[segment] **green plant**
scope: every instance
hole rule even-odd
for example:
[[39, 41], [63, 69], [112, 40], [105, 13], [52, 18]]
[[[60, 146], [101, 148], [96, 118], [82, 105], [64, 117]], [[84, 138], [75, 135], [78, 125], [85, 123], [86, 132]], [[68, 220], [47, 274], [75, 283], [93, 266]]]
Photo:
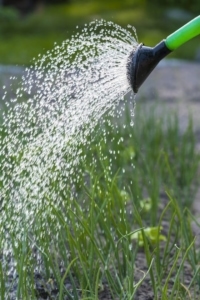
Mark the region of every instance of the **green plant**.
[[[194, 197], [196, 180], [199, 163], [199, 156], [195, 150], [195, 139], [191, 120], [186, 131], [182, 133], [179, 129], [177, 116], [168, 115], [160, 122], [156, 112], [156, 108], [150, 110], [150, 115], [138, 106], [135, 118], [135, 125], [130, 127], [131, 119], [128, 110], [124, 124], [113, 126], [115, 119], [106, 119], [96, 127], [94, 133], [88, 137], [87, 146], [82, 145], [81, 149], [84, 158], [76, 168], [82, 172], [70, 175], [75, 178], [80, 174], [77, 186], [73, 187], [76, 192], [73, 197], [70, 190], [63, 195], [62, 204], [58, 205], [50, 198], [43, 199], [45, 204], [35, 218], [35, 222], [30, 231], [28, 227], [24, 228], [22, 238], [18, 239], [13, 235], [11, 241], [18, 280], [17, 297], [24, 299], [35, 299], [44, 295], [51, 298], [53, 293], [58, 300], [67, 297], [71, 299], [99, 299], [104, 288], [115, 299], [135, 299], [147, 282], [154, 293], [155, 299], [188, 299], [190, 294], [193, 299], [198, 299], [199, 277], [199, 269], [198, 265], [199, 255], [195, 245], [191, 225], [194, 218], [190, 212], [190, 208]], [[1, 278], [0, 283], [2, 300], [9, 295], [9, 288], [7, 272], [5, 264], [1, 263], [0, 270]], [[185, 266], [189, 269], [189, 273], [191, 280], [189, 284], [185, 280]], [[41, 218], [45, 213], [46, 223], [41, 223]], [[54, 186], [59, 190], [58, 182], [53, 182]], [[2, 241], [0, 239], [0, 248], [3, 249]], [[138, 239], [142, 244], [139, 248]], [[66, 190], [71, 188], [66, 185]], [[162, 227], [164, 232], [159, 232]], [[131, 239], [134, 235], [137, 239]]]

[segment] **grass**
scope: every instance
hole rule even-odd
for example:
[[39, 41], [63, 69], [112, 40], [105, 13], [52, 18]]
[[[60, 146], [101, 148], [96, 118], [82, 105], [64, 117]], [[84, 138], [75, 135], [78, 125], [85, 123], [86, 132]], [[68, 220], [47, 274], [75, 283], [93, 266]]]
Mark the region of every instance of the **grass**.
[[[166, 16], [165, 12], [165, 8], [161, 6], [154, 6], [153, 4], [141, 3], [141, 1], [135, 1], [134, 4], [130, 1], [97, 1], [99, 0], [91, 1], [87, 0], [83, 5], [81, 1], [75, 1], [70, 4], [66, 4], [51, 6], [46, 6], [44, 10], [30, 15], [25, 18], [21, 18], [15, 13], [9, 10], [0, 10], [0, 17], [2, 16], [0, 32], [1, 41], [0, 54], [0, 64], [15, 64], [30, 65], [33, 57], [37, 57], [39, 53], [43, 53], [53, 48], [55, 41], [59, 44], [63, 41], [71, 37], [77, 30], [81, 30], [84, 24], [96, 19], [104, 18], [106, 20], [115, 22], [124, 27], [130, 24], [136, 27], [140, 43], [141, 42], [152, 47], [185, 23], [184, 21], [178, 20], [173, 21]], [[194, 59], [196, 50], [198, 46], [198, 40], [197, 37], [170, 55], [170, 56], [185, 59]]]
[[[103, 291], [107, 290], [111, 295], [113, 299], [135, 299], [138, 291], [146, 290], [146, 284], [152, 289], [155, 299], [193, 299], [199, 299], [200, 280], [199, 275], [199, 252], [195, 245], [195, 238], [192, 232], [191, 224], [194, 219], [190, 210], [195, 195], [198, 178], [199, 155], [195, 151], [196, 142], [191, 119], [185, 132], [180, 131], [177, 115], [166, 114], [164, 118], [159, 118], [154, 107], [147, 113], [137, 105], [135, 120], [135, 125], [130, 127], [130, 114], [126, 113], [123, 124], [116, 126], [114, 120], [104, 120], [103, 125], [97, 126], [93, 136], [88, 137], [89, 148], [82, 146], [82, 153], [85, 158], [78, 167], [82, 174], [76, 182], [76, 194], [72, 197], [63, 197], [62, 207], [58, 207], [49, 199], [45, 199], [51, 209], [51, 215], [47, 216], [46, 228], [39, 226], [40, 216], [36, 216], [35, 225], [38, 231], [34, 240], [28, 229], [24, 231], [24, 239], [17, 241], [13, 235], [12, 244], [18, 277], [17, 294], [17, 299], [36, 299], [45, 295], [51, 299], [98, 299]], [[0, 288], [1, 300], [6, 299], [12, 286], [7, 284], [7, 278], [4, 265], [0, 264]], [[140, 232], [140, 240], [134, 238], [135, 234]], [[188, 283], [186, 269], [190, 270]], [[161, 234], [165, 237], [165, 241], [160, 240]], [[76, 178], [78, 174], [71, 174]], [[142, 239], [142, 246], [138, 245]]]

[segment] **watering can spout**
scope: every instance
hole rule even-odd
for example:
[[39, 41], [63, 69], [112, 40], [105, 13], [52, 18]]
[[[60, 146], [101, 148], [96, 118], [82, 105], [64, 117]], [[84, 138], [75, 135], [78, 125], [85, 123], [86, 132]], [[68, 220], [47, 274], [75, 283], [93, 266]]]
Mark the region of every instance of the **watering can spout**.
[[139, 44], [134, 53], [134, 54], [131, 53], [129, 57], [127, 69], [127, 76], [133, 90], [135, 94], [136, 92], [137, 94], [138, 89], [161, 60], [171, 52], [167, 47], [164, 40], [154, 47], [153, 48], [142, 45], [144, 44]]
[[186, 42], [200, 33], [200, 15], [170, 35], [166, 39], [162, 41], [153, 48], [144, 46], [143, 44], [139, 44], [136, 50], [132, 51], [128, 57], [127, 68], [127, 77], [130, 84], [134, 92], [137, 93], [139, 88], [156, 66], [159, 62], [161, 60], [170, 53]]

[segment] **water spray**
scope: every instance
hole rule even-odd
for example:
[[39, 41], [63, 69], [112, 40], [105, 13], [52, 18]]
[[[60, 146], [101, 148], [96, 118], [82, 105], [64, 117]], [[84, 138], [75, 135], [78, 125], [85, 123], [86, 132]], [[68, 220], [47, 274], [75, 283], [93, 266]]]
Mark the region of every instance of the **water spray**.
[[127, 68], [127, 76], [130, 84], [134, 92], [137, 93], [140, 87], [156, 66], [163, 58], [186, 42], [199, 34], [200, 34], [200, 16], [198, 16], [170, 35], [166, 39], [162, 41], [154, 47], [148, 47], [143, 45], [142, 43], [138, 45], [136, 49], [131, 52], [128, 59]]

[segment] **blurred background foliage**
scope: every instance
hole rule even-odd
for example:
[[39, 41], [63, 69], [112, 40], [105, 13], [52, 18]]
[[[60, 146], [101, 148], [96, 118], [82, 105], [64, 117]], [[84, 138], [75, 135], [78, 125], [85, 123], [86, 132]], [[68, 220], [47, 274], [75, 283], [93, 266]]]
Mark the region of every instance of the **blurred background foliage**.
[[[172, 32], [199, 14], [200, 10], [200, 0], [181, 0], [177, 1], [173, 0], [165, 0], [161, 1], [157, 0], [79, 0], [0, 0], [0, 38], [1, 42], [0, 53], [0, 64], [16, 64], [29, 65], [33, 57], [37, 57], [39, 53], [43, 53], [52, 48], [55, 42], [60, 43], [68, 38], [85, 24], [95, 19], [99, 19], [103, 18], [117, 23], [124, 27], [130, 24], [135, 26], [139, 40], [147, 45], [152, 46], [159, 42]], [[194, 59], [199, 56], [200, 38], [198, 37], [182, 46], [170, 56], [186, 59]]]

